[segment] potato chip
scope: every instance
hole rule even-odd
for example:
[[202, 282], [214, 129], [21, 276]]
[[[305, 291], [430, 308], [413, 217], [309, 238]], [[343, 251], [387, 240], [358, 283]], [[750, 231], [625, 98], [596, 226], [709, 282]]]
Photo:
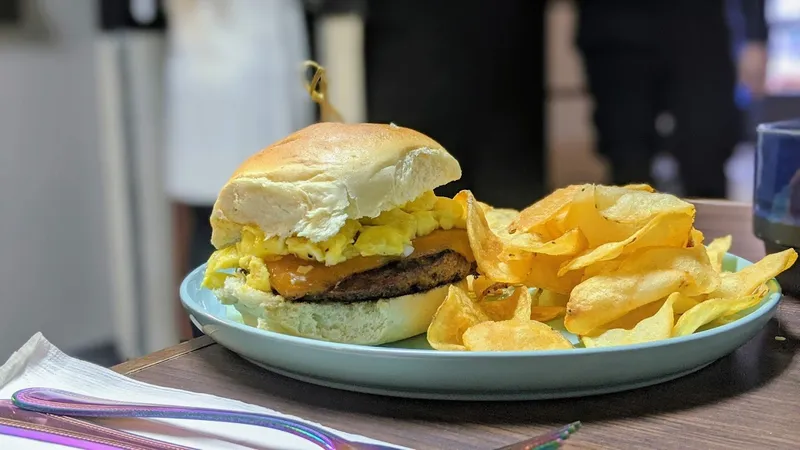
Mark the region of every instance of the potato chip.
[[603, 217], [610, 221], [635, 225], [641, 227], [656, 215], [672, 213], [686, 214], [694, 218], [695, 214], [695, 208], [692, 204], [682, 200], [671, 194], [660, 193], [606, 186], [597, 186], [595, 195], [597, 207]]
[[720, 274], [721, 282], [718, 289], [709, 294], [709, 298], [738, 298], [753, 295], [760, 286], [792, 266], [797, 259], [797, 252], [793, 249], [788, 249], [781, 252], [767, 255], [759, 261], [736, 272], [724, 272]]
[[536, 305], [539, 306], [554, 306], [565, 307], [569, 299], [568, 295], [556, 293], [555, 292], [543, 289], [538, 295]]
[[519, 216], [509, 225], [508, 230], [512, 233], [523, 233], [538, 234], [546, 238], [551, 239], [557, 236], [548, 236], [548, 231], [546, 226], [547, 222], [560, 214], [564, 214], [572, 201], [574, 194], [582, 187], [579, 185], [573, 185], [559, 189], [520, 212]]
[[478, 308], [487, 316], [489, 320], [510, 320], [513, 316], [518, 299], [515, 295], [503, 298], [496, 298], [490, 297], [480, 300], [475, 303]]
[[470, 274], [464, 279], [464, 282], [466, 286], [466, 290], [471, 293], [474, 289], [475, 279], [479, 278], [474, 275]]
[[518, 318], [526, 320], [530, 318], [532, 305], [532, 299], [527, 287], [522, 286], [513, 288], [512, 294], [505, 297], [494, 298], [490, 296], [486, 296], [480, 299], [476, 304], [490, 320], [497, 321], [509, 320], [513, 318]]
[[595, 330], [607, 328], [606, 324], [621, 317], [638, 308], [666, 297], [686, 282], [686, 274], [677, 270], [657, 270], [638, 274], [626, 274], [610, 276], [601, 275], [588, 279], [577, 286], [571, 293], [564, 322], [566, 329], [575, 334], [589, 334]]
[[651, 186], [647, 184], [630, 184], [623, 186], [624, 189], [631, 190], [641, 191], [652, 192], [650, 193], [655, 192], [655, 189]]
[[761, 298], [756, 295], [737, 298], [716, 298], [704, 301], [691, 308], [680, 316], [672, 331], [672, 336], [677, 337], [691, 334], [701, 327], [721, 317], [731, 315], [756, 305], [760, 302]]
[[[630, 237], [651, 220], [658, 215], [673, 214], [686, 217], [679, 228], [680, 242], [685, 243], [694, 215], [693, 206], [674, 197], [663, 194], [654, 194], [647, 185], [633, 185], [629, 187], [620, 187], [596, 185], [585, 185], [575, 194], [573, 202], [569, 209], [565, 222], [567, 229], [576, 228], [580, 229], [586, 237], [590, 248], [595, 248], [606, 243], [622, 241]], [[654, 207], [646, 211], [646, 215], [632, 215], [620, 218], [620, 211], [615, 211], [616, 203], [630, 195], [645, 203], [650, 196], [655, 196], [650, 203], [657, 203], [660, 198], [672, 198], [679, 207], [671, 206], [666, 201], [662, 201], [664, 208], [661, 212]], [[611, 215], [606, 217], [605, 210], [611, 211]]]
[[581, 279], [583, 273], [576, 271], [564, 277], [557, 277], [558, 268], [568, 257], [554, 256], [543, 254], [529, 253], [511, 249], [495, 234], [489, 228], [486, 218], [481, 208], [476, 207], [473, 195], [468, 191], [463, 191], [454, 198], [463, 204], [467, 213], [466, 217], [468, 237], [480, 273], [493, 281], [514, 284], [522, 284], [529, 286], [549, 289], [559, 293], [568, 293]]
[[559, 268], [558, 276], [562, 276], [572, 270], [582, 269], [592, 264], [615, 259], [637, 242], [641, 235], [647, 233], [656, 228], [660, 219], [655, 219], [649, 224], [635, 232], [630, 236], [622, 240], [613, 242], [607, 242], [599, 245], [568, 261]]
[[579, 229], [586, 237], [589, 248], [595, 248], [605, 243], [622, 241], [637, 231], [638, 227], [634, 224], [615, 223], [603, 217], [597, 207], [595, 196], [598, 186], [592, 185], [586, 185], [574, 194], [574, 198], [564, 220], [564, 226], [568, 229]]
[[576, 255], [587, 247], [587, 243], [581, 231], [577, 229], [572, 229], [553, 240], [543, 242], [537, 239], [537, 235], [524, 233], [519, 233], [509, 236], [506, 242], [507, 246], [515, 251], [519, 251], [544, 254], [556, 256], [565, 255]]
[[[653, 315], [659, 310], [667, 299], [653, 302], [638, 308], [615, 320], [604, 325], [603, 329], [621, 328], [626, 329], [631, 329], [642, 320]], [[676, 315], [682, 314], [699, 303], [695, 298], [689, 297], [678, 292], [674, 292], [667, 298], [672, 300], [673, 304], [673, 310]], [[592, 335], [596, 333], [588, 333]]]
[[563, 316], [566, 312], [566, 308], [563, 306], [533, 306], [530, 311], [530, 320], [533, 320], [541, 322], [547, 322]]
[[480, 275], [473, 278], [469, 289], [475, 294], [476, 298], [480, 298], [484, 293], [492, 287], [498, 283], [484, 276]]
[[470, 191], [463, 191], [453, 198], [462, 205], [468, 235], [480, 276], [469, 276], [466, 282], [452, 288], [430, 324], [428, 339], [432, 347], [443, 350], [536, 350], [573, 347], [560, 333], [542, 323], [563, 318], [566, 329], [580, 336], [587, 348], [631, 344], [684, 335], [741, 318], [768, 293], [767, 282], [796, 262], [797, 254], [792, 250], [769, 256], [738, 273], [722, 273], [722, 260], [731, 246], [731, 236], [718, 237], [705, 246], [705, 236], [694, 227], [695, 206], [672, 195], [657, 193], [649, 185], [608, 186], [598, 185], [572, 185], [554, 192], [521, 212], [495, 208], [477, 201]]
[[567, 205], [554, 216], [544, 224], [544, 229], [546, 232], [545, 236], [552, 238], [565, 234], [569, 229], [566, 223], [566, 219], [571, 205]]
[[635, 344], [665, 339], [670, 338], [674, 323], [674, 313], [672, 307], [672, 299], [667, 299], [656, 313], [651, 317], [645, 319], [640, 322], [630, 330], [622, 329], [611, 329], [595, 337], [586, 336], [582, 336], [581, 339], [585, 347], [592, 348]]
[[629, 184], [624, 186], [608, 185], [597, 185], [596, 195], [595, 199], [596, 203], [596, 208], [599, 210], [604, 210], [612, 206], [620, 200], [625, 195], [632, 192], [635, 192], [639, 194], [645, 194], [657, 192], [653, 188], [645, 184]]
[[463, 289], [455, 285], [450, 285], [446, 298], [437, 310], [427, 331], [427, 340], [434, 349], [441, 350], [464, 350], [462, 336], [467, 329], [476, 324], [489, 320], [485, 313], [479, 308], [475, 304]]
[[684, 295], [678, 292], [674, 292], [670, 297], [673, 301], [673, 311], [677, 314], [683, 314], [700, 303], [697, 299]]
[[656, 246], [669, 247], [683, 247], [687, 244], [692, 227], [693, 217], [683, 213], [656, 215], [647, 223], [629, 237], [621, 241], [605, 243], [571, 260], [558, 270], [561, 277], [569, 271], [584, 268], [594, 263], [611, 260], [640, 248]]
[[661, 219], [650, 233], [643, 234], [631, 247], [631, 250], [652, 246], [673, 247], [679, 247], [690, 246], [689, 244], [693, 238], [693, 234], [696, 230], [693, 227], [694, 216], [685, 212], [676, 212], [655, 216]]
[[768, 282], [763, 284], [757, 288], [755, 290], [753, 295], [754, 295], [760, 298], [763, 298], [768, 295], [770, 290], [769, 285], [768, 286], [769, 280]]
[[490, 298], [493, 300], [498, 300], [507, 298], [511, 296], [515, 291], [516, 287], [507, 283], [494, 283], [479, 293], [476, 293], [475, 297], [477, 300], [481, 300], [485, 298]]
[[583, 278], [583, 270], [572, 271], [559, 278], [558, 273], [559, 267], [568, 260], [571, 256], [555, 256], [533, 253], [531, 261], [531, 269], [523, 282], [524, 285], [546, 289], [562, 295], [567, 295], [580, 283]]
[[672, 294], [666, 299], [653, 302], [635, 309], [627, 314], [604, 325], [602, 329], [592, 331], [586, 335], [595, 336], [609, 329], [624, 329], [629, 330], [634, 328], [639, 322], [656, 314], [667, 300], [671, 300], [674, 314], [678, 315], [683, 313], [700, 303], [692, 298], [676, 292]]
[[706, 247], [710, 262], [717, 272], [722, 272], [722, 265], [724, 256], [729, 250], [732, 244], [732, 235], [727, 235], [722, 237], [712, 240]]
[[602, 326], [602, 328], [594, 330], [586, 335], [591, 336], [596, 336], [606, 331], [613, 329], [620, 329], [631, 330], [642, 321], [653, 316], [663, 307], [665, 300], [659, 300], [639, 307], [621, 317], [610, 322]]
[[691, 296], [707, 293], [717, 288], [720, 282], [719, 276], [710, 265], [704, 248], [674, 248], [653, 247], [638, 250], [625, 258], [617, 269], [604, 275], [599, 275], [586, 279], [576, 286], [570, 294], [565, 321], [566, 329], [576, 334], [586, 334], [598, 329], [605, 328], [606, 324], [640, 307], [664, 298], [676, 291]]
[[[716, 319], [709, 323], [709, 327], [713, 328], [714, 327], [724, 325], [735, 321], [747, 315], [748, 311], [741, 311], [726, 316], [720, 317]], [[754, 294], [759, 300], [763, 300], [769, 293], [769, 287], [766, 283], [757, 288]]]
[[573, 348], [572, 344], [559, 332], [540, 322], [529, 320], [509, 320], [497, 322], [483, 322], [470, 327], [463, 335], [463, 342], [468, 350], [477, 351], [515, 351], [569, 349]]
[[462, 191], [454, 198], [464, 206], [467, 214], [466, 218], [468, 238], [480, 273], [497, 282], [504, 282], [514, 284], [524, 282], [532, 265], [532, 255], [514, 253], [505, 248], [503, 241], [490, 229], [483, 210], [478, 206], [472, 193], [468, 191]]
[[511, 209], [491, 209], [484, 211], [489, 229], [502, 240], [505, 241], [509, 240], [513, 236], [508, 231], [509, 224], [519, 215], [519, 211]]
[[625, 258], [618, 258], [616, 259], [607, 261], [603, 261], [591, 264], [584, 269], [584, 275], [582, 281], [583, 281], [594, 276], [608, 274], [618, 270], [622, 263]]
[[692, 228], [689, 241], [687, 244], [687, 247], [695, 247], [703, 244], [705, 238], [702, 232], [694, 228]]
[[531, 317], [532, 311], [532, 301], [533, 297], [528, 288], [524, 286], [519, 286], [514, 295], [518, 297], [517, 304], [512, 318], [522, 320], [527, 320]]
[[689, 296], [695, 296], [711, 292], [720, 287], [720, 275], [713, 270], [704, 247], [689, 248], [652, 247], [638, 250], [625, 258], [614, 273], [640, 273], [655, 270], [676, 270], [686, 272], [688, 283], [682, 286], [679, 292]]
[[495, 209], [494, 207], [486, 203], [479, 201], [476, 200], [476, 204], [483, 210], [484, 214], [488, 214]]

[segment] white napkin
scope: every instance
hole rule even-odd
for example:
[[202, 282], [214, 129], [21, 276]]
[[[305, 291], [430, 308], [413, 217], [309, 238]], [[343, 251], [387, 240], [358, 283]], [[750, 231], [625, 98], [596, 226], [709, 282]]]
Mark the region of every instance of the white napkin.
[[[30, 387], [42, 387], [57, 388], [94, 396], [117, 400], [187, 406], [195, 406], [267, 413], [287, 416], [272, 410], [241, 402], [209, 395], [156, 386], [136, 381], [99, 366], [70, 357], [46, 340], [41, 333], [37, 333], [0, 367], [0, 397], [7, 399], [19, 389]], [[200, 449], [240, 449], [245, 448], [286, 450], [291, 449], [319, 449], [315, 445], [287, 433], [247, 425], [185, 420], [155, 419], [113, 419], [99, 422], [104, 425], [161, 440]], [[64, 447], [0, 435], [0, 449], [51, 449]], [[331, 430], [346, 438], [359, 441], [386, 444], [368, 438]]]

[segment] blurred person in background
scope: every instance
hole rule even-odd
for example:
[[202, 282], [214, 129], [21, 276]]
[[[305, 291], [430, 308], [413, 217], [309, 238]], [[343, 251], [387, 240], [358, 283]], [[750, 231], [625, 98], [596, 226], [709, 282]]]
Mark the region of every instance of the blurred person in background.
[[[168, 50], [166, 66], [166, 116], [167, 188], [174, 205], [177, 275], [181, 278], [191, 269], [205, 262], [213, 251], [209, 220], [211, 209], [220, 189], [241, 162], [253, 153], [313, 121], [313, 108], [302, 86], [300, 68], [309, 53], [303, 6], [300, 0], [166, 0], [165, 7], [168, 19]], [[181, 333], [184, 339], [192, 336], [187, 323]]]
[[595, 101], [594, 122], [597, 134], [597, 151], [610, 162], [613, 183], [651, 182], [651, 164], [658, 148], [655, 119], [661, 112], [668, 111], [676, 122], [666, 147], [677, 158], [684, 194], [690, 197], [724, 198], [726, 194], [724, 164], [743, 135], [743, 120], [735, 102], [736, 78], [755, 96], [763, 95], [765, 81], [767, 28], [764, 16], [764, 0], [736, 0], [744, 18], [746, 41], [738, 57], [738, 72], [731, 50], [731, 41], [724, 0], [576, 0], [579, 11], [577, 45], [582, 54], [589, 88]]
[[[462, 189], [471, 189], [481, 200], [499, 207], [525, 207], [542, 196], [544, 188], [544, 2], [525, 0], [488, 1], [480, 0], [305, 0], [310, 10], [320, 21], [334, 16], [357, 15], [361, 20], [363, 43], [330, 42], [341, 39], [357, 39], [358, 33], [344, 32], [324, 36], [317, 41], [333, 52], [322, 56], [321, 63], [329, 69], [331, 90], [360, 77], [338, 67], [342, 64], [360, 64], [365, 82], [364, 119], [371, 122], [394, 123], [416, 129], [433, 137], [460, 161], [463, 178], [436, 192], [442, 195], [453, 195]], [[353, 52], [361, 52], [361, 60], [354, 63]], [[344, 120], [362, 120], [344, 114]], [[334, 106], [342, 99], [332, 96]]]

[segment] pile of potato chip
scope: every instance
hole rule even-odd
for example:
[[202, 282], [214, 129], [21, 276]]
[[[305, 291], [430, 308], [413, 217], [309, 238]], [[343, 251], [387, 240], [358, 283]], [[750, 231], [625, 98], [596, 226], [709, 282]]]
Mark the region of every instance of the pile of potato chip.
[[468, 235], [480, 274], [450, 288], [448, 296], [438, 310], [428, 330], [427, 339], [433, 348], [443, 350], [499, 351], [569, 349], [575, 347], [559, 330], [563, 329], [579, 337], [581, 345], [587, 348], [634, 344], [688, 335], [700, 330], [731, 322], [761, 302], [768, 292], [767, 282], [793, 265], [798, 256], [794, 250], [773, 254], [738, 272], [722, 272], [722, 260], [732, 243], [729, 235], [704, 244], [703, 234], [694, 228], [695, 206], [672, 195], [656, 192], [647, 185], [614, 186], [574, 185], [559, 190], [520, 212], [491, 208], [477, 201], [469, 191], [460, 192], [455, 198], [465, 206]]

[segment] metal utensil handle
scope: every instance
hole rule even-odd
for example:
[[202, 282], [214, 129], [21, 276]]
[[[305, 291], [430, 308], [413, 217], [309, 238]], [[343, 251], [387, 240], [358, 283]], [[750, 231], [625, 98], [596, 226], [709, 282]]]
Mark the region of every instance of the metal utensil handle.
[[198, 420], [254, 425], [286, 432], [307, 440], [326, 450], [341, 450], [359, 448], [386, 449], [395, 447], [354, 444], [319, 427], [296, 420], [267, 414], [206, 408], [186, 407], [126, 402], [97, 398], [62, 390], [43, 388], [27, 388], [17, 392], [11, 397], [15, 405], [24, 409], [53, 414], [80, 417], [128, 418], [133, 417], [163, 418]]
[[117, 442], [104, 438], [86, 435], [61, 429], [9, 419], [0, 419], [0, 435], [16, 437], [43, 442], [56, 444], [72, 448], [87, 450], [137, 450], [136, 446], [129, 445], [125, 443]]
[[35, 425], [58, 429], [69, 432], [101, 438], [127, 445], [140, 450], [192, 450], [191, 448], [162, 441], [107, 427], [80, 419], [66, 416], [61, 416], [22, 409], [14, 405], [11, 400], [0, 400], [0, 418]]

